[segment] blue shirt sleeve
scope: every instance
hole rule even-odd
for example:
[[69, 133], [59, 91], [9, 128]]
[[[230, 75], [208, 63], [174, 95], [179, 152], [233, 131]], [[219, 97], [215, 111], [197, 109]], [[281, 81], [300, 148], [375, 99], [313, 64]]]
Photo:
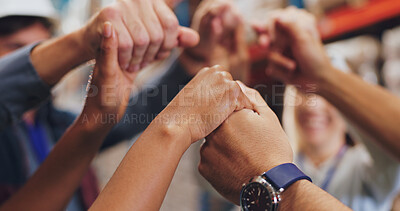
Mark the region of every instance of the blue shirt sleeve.
[[30, 57], [31, 50], [36, 46], [34, 45], [30, 45], [0, 59], [0, 130], [1, 130], [8, 125], [17, 122], [24, 112], [37, 106], [51, 95], [51, 87], [42, 81], [32, 64]]

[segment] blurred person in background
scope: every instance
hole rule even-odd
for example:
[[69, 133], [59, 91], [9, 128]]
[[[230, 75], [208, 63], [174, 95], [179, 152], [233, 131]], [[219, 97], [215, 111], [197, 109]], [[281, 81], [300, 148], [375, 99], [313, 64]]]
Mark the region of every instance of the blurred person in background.
[[[389, 210], [393, 199], [400, 187], [400, 166], [398, 162], [400, 146], [398, 140], [400, 136], [398, 128], [400, 100], [378, 86], [369, 84], [353, 74], [343, 73], [333, 65], [321, 42], [317, 32], [314, 18], [304, 11], [292, 8], [278, 11], [272, 18], [270, 28], [265, 27], [269, 41], [267, 58], [270, 62], [266, 72], [270, 77], [274, 77], [288, 84], [295, 84], [299, 93], [289, 95], [296, 98], [295, 106], [292, 120], [295, 124], [296, 137], [299, 145], [295, 161], [304, 172], [315, 179], [315, 183], [354, 210]], [[259, 168], [269, 159], [280, 156], [280, 154], [270, 155], [271, 151], [280, 150], [269, 145], [267, 141], [262, 141], [264, 137], [274, 137], [275, 133], [243, 133], [243, 131], [262, 130], [262, 123], [251, 125], [245, 120], [253, 115], [236, 113], [236, 121], [226, 122], [207, 138], [201, 150], [202, 155], [199, 170], [214, 187], [229, 200], [238, 204], [240, 191], [244, 183], [254, 176], [259, 175], [268, 168]], [[340, 110], [351, 123], [348, 130], [346, 121], [340, 116]], [[308, 195], [297, 195], [298, 199], [312, 197]], [[312, 207], [316, 209], [326, 209], [330, 207]], [[284, 144], [278, 138], [277, 142]]]
[[[375, 147], [376, 140], [372, 140], [354, 128], [348, 129], [346, 122], [336, 108], [323, 98], [314, 94], [296, 92], [296, 95], [288, 94], [297, 98], [294, 114], [288, 122], [286, 119], [285, 125], [295, 122], [295, 136], [298, 146], [295, 162], [306, 174], [311, 176], [316, 185], [327, 191], [347, 205], [356, 210], [386, 210], [390, 208], [394, 195], [400, 188], [400, 165], [386, 150]], [[193, 26], [209, 24], [206, 33], [199, 32], [202, 39], [216, 32], [222, 34], [230, 31], [225, 28], [234, 28], [239, 25], [229, 26], [221, 29], [217, 28], [220, 23], [224, 23], [225, 11], [229, 11], [228, 7], [220, 7], [224, 10], [218, 10], [218, 1], [203, 1], [194, 17]], [[291, 8], [277, 11], [278, 16], [296, 17], [304, 21], [300, 25], [310, 31], [315, 36], [319, 33], [309, 25], [315, 23], [312, 16], [305, 14], [301, 14], [295, 9]], [[213, 57], [211, 53], [198, 54], [190, 49], [186, 49], [183, 55], [198, 61], [212, 62], [212, 58], [219, 62], [224, 62], [235, 67], [234, 63], [223, 57]], [[204, 20], [196, 22], [196, 14], [200, 17], [202, 12]], [[218, 44], [218, 36], [213, 35], [211, 40]], [[330, 58], [333, 63], [337, 63], [336, 58]], [[211, 49], [218, 49], [215, 43]], [[194, 66], [197, 62], [189, 62]], [[278, 36], [275, 41], [280, 42]], [[242, 67], [243, 73], [247, 72]], [[224, 55], [222, 52], [216, 55]], [[225, 34], [224, 38], [230, 37]], [[203, 45], [205, 50], [207, 45]]]
[[[0, 203], [5, 201], [22, 186], [41, 164], [65, 131], [72, 123], [77, 116], [68, 112], [59, 110], [53, 106], [51, 99], [43, 105], [24, 114], [21, 122], [17, 122], [7, 128], [3, 128], [0, 132], [0, 143], [1, 147], [0, 160], [1, 169], [0, 178]], [[34, 1], [6, 1], [1, 3], [5, 6], [0, 9], [0, 47], [1, 57], [27, 45], [49, 39], [53, 33], [53, 29], [55, 26], [57, 14], [49, 0]], [[83, 210], [88, 208], [97, 196], [98, 190], [95, 176], [90, 169], [86, 176], [83, 178], [81, 187], [79, 191], [68, 206], [67, 210]], [[110, 146], [114, 144], [132, 137], [146, 127], [148, 123], [144, 123], [142, 127], [134, 127], [139, 124], [136, 119], [132, 119], [129, 123], [129, 127], [117, 127], [113, 131], [107, 138], [102, 148]], [[153, 107], [145, 107], [149, 104], [139, 102], [130, 108], [131, 114], [140, 114], [144, 110], [152, 109]], [[174, 73], [173, 80], [179, 80], [180, 71]], [[172, 78], [167, 76], [162, 79], [168, 82]], [[152, 104], [158, 109], [162, 104]], [[169, 53], [165, 50], [164, 55]], [[95, 23], [95, 18], [91, 23]]]
[[[75, 120], [75, 115], [65, 111], [61, 111], [54, 107], [50, 99], [48, 102], [38, 108], [26, 112], [23, 116], [22, 121], [0, 131], [0, 165], [2, 170], [0, 174], [0, 204], [4, 202], [9, 198], [22, 186], [41, 164], [47, 156], [54, 144], [59, 140], [66, 129]], [[29, 2], [19, 1], [6, 1], [2, 0], [1, 5], [5, 5], [0, 10], [0, 58], [18, 49], [31, 44], [46, 40], [51, 38], [57, 21], [57, 13], [50, 0], [44, 0], [36, 1], [33, 6]], [[94, 197], [97, 193], [96, 180], [91, 170], [85, 177], [80, 194], [75, 196], [68, 209], [76, 210], [83, 205], [85, 197]], [[86, 196], [82, 195], [83, 199], [79, 196], [85, 192]], [[94, 200], [87, 198], [87, 200]]]
[[[383, 137], [373, 136], [363, 131], [361, 125], [366, 122], [354, 121], [349, 113], [345, 114], [351, 124], [348, 124], [337, 109], [341, 108], [341, 112], [345, 111], [342, 104], [338, 103], [339, 99], [347, 97], [344, 93], [338, 98], [326, 100], [328, 95], [321, 90], [322, 85], [310, 75], [305, 75], [313, 70], [319, 73], [332, 72], [328, 68], [334, 68], [321, 44], [315, 28], [309, 26], [316, 26], [314, 18], [306, 12], [292, 8], [288, 8], [276, 15], [273, 25], [277, 38], [271, 48], [271, 54], [275, 54], [275, 58], [283, 52], [285, 56], [290, 55], [293, 60], [284, 60], [280, 63], [275, 60], [267, 69], [268, 74], [290, 84], [295, 84], [297, 88], [297, 93], [287, 93], [291, 97], [295, 97], [294, 104], [289, 103], [287, 107], [294, 105], [294, 111], [291, 115], [294, 119], [286, 118], [285, 126], [294, 123], [294, 128], [292, 138], [296, 139], [298, 146], [295, 162], [304, 172], [312, 178], [314, 183], [354, 210], [389, 210], [396, 193], [400, 188], [400, 164], [390, 153], [392, 149], [385, 144]], [[367, 101], [352, 99], [351, 105], [369, 112], [374, 108], [366, 109], [362, 103]], [[319, 54], [310, 54], [304, 46], [312, 43], [315, 50], [320, 49]], [[357, 77], [358, 82], [370, 89], [378, 90]], [[396, 98], [380, 91], [379, 97], [383, 96], [387, 100]], [[299, 75], [290, 75], [290, 71], [284, 72], [289, 69], [293, 70], [294, 66]], [[367, 93], [357, 93], [357, 96], [367, 97], [369, 103], [371, 99]], [[375, 117], [374, 125], [380, 123], [381, 119]], [[341, 89], [338, 87], [328, 92], [335, 93]], [[349, 78], [351, 74], [339, 72]], [[289, 45], [284, 52], [281, 47]], [[290, 69], [291, 62], [297, 61]], [[382, 149], [376, 144], [384, 144]], [[307, 61], [320, 61], [316, 64]], [[303, 33], [295, 34], [292, 30]], [[322, 60], [319, 55], [325, 55]], [[350, 83], [344, 86], [352, 87]], [[324, 66], [317, 66], [323, 62]], [[314, 44], [318, 42], [318, 48]], [[341, 88], [344, 82], [340, 82]], [[300, 54], [299, 49], [304, 51]]]
[[[297, 150], [295, 150], [294, 162], [304, 173], [312, 178], [313, 183], [329, 193], [354, 210], [389, 210], [396, 192], [400, 189], [400, 164], [384, 150], [376, 147], [374, 141], [369, 137], [361, 134], [354, 128], [348, 129], [348, 124], [337, 109], [322, 97], [311, 93], [305, 93], [301, 91], [287, 91], [287, 95], [295, 98], [294, 109], [294, 113], [285, 115], [284, 122], [285, 128], [294, 127], [294, 134], [290, 134], [287, 129], [288, 134], [291, 139], [297, 146]], [[288, 103], [284, 110], [291, 109], [292, 104]], [[295, 89], [290, 86], [289, 90]]]

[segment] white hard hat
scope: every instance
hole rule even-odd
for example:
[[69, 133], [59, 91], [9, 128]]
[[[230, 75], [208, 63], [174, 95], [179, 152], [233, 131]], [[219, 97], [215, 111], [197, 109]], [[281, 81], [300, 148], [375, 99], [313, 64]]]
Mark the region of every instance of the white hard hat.
[[53, 22], [58, 22], [58, 17], [57, 12], [54, 7], [50, 0], [0, 0], [0, 18], [8, 16], [33, 16], [46, 18]]

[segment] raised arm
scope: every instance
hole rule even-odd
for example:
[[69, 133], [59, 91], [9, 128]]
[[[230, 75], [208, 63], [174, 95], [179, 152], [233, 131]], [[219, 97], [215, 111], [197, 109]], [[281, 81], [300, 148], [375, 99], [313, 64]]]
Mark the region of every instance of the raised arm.
[[74, 67], [94, 58], [99, 49], [102, 31], [102, 24], [106, 21], [110, 21], [115, 27], [119, 41], [118, 45], [119, 53], [119, 61], [121, 68], [133, 72], [137, 71], [153, 61], [167, 57], [172, 49], [178, 46], [189, 47], [196, 45], [198, 41], [198, 36], [196, 32], [190, 29], [179, 26], [177, 18], [173, 13], [164, 0], [150, 0], [146, 1], [136, 0], [122, 0], [106, 7], [99, 12], [82, 28], [68, 35], [45, 42], [35, 48], [32, 52], [32, 62], [41, 78], [50, 85], [54, 85], [70, 70]]
[[[277, 35], [285, 45], [272, 48], [272, 52], [280, 58], [287, 58], [283, 62], [274, 58], [269, 58], [271, 63], [267, 71], [269, 75], [277, 78], [287, 83], [294, 84], [304, 91], [307, 91], [310, 87], [318, 94], [325, 98], [337, 108], [351, 121], [358, 127], [374, 138], [379, 145], [398, 159], [400, 159], [400, 131], [398, 127], [400, 124], [400, 99], [378, 86], [369, 84], [353, 74], [345, 73], [334, 68], [331, 64], [329, 59], [319, 38], [313, 35], [302, 26], [302, 13], [292, 9], [289, 13], [283, 13], [275, 19], [274, 26]], [[288, 68], [288, 63], [293, 63], [297, 64], [292, 68]], [[283, 54], [282, 52], [291, 52], [288, 54]]]
[[98, 13], [82, 28], [70, 34], [41, 43], [10, 55], [0, 61], [0, 87], [1, 91], [12, 90], [0, 96], [0, 129], [9, 124], [16, 121], [24, 112], [36, 106], [50, 95], [50, 88], [58, 82], [67, 73], [73, 68], [95, 57], [99, 49], [103, 23], [109, 20], [115, 27], [119, 40], [118, 45], [119, 63], [122, 68], [132, 72], [137, 71], [153, 61], [167, 57], [172, 49], [178, 46], [187, 47], [197, 45], [199, 38], [195, 31], [179, 26], [176, 17], [163, 0], [121, 0], [103, 9]]
[[126, 112], [127, 121], [121, 121], [110, 133], [106, 140], [104, 146], [108, 146], [122, 140], [126, 140], [131, 138], [136, 134], [143, 131], [150, 123], [153, 118], [163, 110], [172, 99], [190, 80], [195, 75], [203, 68], [218, 64], [226, 67], [234, 79], [245, 81], [249, 68], [246, 41], [244, 37], [243, 22], [232, 1], [228, 0], [208, 0], [202, 2], [196, 10], [191, 27], [198, 32], [201, 36], [199, 44], [194, 47], [185, 49], [177, 60], [160, 80], [146, 88], [137, 95], [133, 96]]
[[97, 153], [106, 135], [119, 120], [123, 114], [128, 103], [131, 86], [135, 77], [136, 73], [129, 73], [120, 69], [118, 63], [117, 40], [115, 31], [113, 32], [110, 22], [104, 25], [104, 38], [102, 46], [103, 51], [96, 61], [98, 61], [93, 72], [93, 78], [90, 85], [90, 90], [98, 89], [98, 95], [88, 95], [84, 108], [81, 114], [56, 145], [44, 162], [28, 182], [0, 208], [0, 210], [63, 210], [70, 200], [74, 192], [79, 186], [82, 176], [86, 173], [91, 161]]

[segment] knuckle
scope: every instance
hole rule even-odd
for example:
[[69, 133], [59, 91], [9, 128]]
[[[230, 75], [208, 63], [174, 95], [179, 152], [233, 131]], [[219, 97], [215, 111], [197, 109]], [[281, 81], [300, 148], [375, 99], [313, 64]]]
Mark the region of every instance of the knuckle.
[[213, 72], [213, 74], [215, 77], [216, 78], [220, 80], [221, 80], [225, 79], [226, 75], [224, 72], [213, 68], [209, 69]]
[[230, 87], [231, 91], [236, 91], [234, 92], [238, 91], [241, 91], [241, 88], [237, 82], [233, 81], [230, 82]]
[[207, 76], [209, 73], [210, 75], [210, 68], [206, 67], [202, 68], [198, 73], [198, 75], [203, 75], [203, 74]]
[[105, 53], [106, 53], [112, 49], [114, 47], [109, 43], [103, 43], [101, 47], [102, 51]]
[[168, 17], [165, 19], [164, 28], [165, 29], [169, 31], [174, 31], [178, 29], [179, 23], [177, 19], [178, 18], [172, 17]]
[[217, 70], [224, 71], [224, 68], [220, 65], [215, 65], [209, 68], [212, 69]]
[[119, 12], [117, 8], [113, 5], [106, 7], [100, 11], [100, 16], [105, 17], [107, 19], [114, 19], [118, 17], [119, 17]]
[[119, 44], [119, 48], [124, 51], [125, 51], [129, 50], [133, 48], [133, 41], [129, 39], [125, 39], [121, 40]]
[[169, 57], [170, 53], [169, 51], [166, 51], [158, 53], [157, 58], [158, 59], [164, 59], [168, 57]]
[[215, 73], [216, 77], [222, 80], [230, 81], [232, 80], [232, 76], [229, 72], [222, 70], [215, 70], [214, 75]]
[[155, 33], [152, 35], [151, 42], [154, 44], [161, 44], [163, 42], [164, 38], [164, 34], [162, 32], [159, 32]]
[[135, 41], [135, 45], [139, 47], [144, 47], [148, 46], [150, 42], [150, 38], [146, 35], [142, 34], [143, 35], [138, 36], [136, 40]]

